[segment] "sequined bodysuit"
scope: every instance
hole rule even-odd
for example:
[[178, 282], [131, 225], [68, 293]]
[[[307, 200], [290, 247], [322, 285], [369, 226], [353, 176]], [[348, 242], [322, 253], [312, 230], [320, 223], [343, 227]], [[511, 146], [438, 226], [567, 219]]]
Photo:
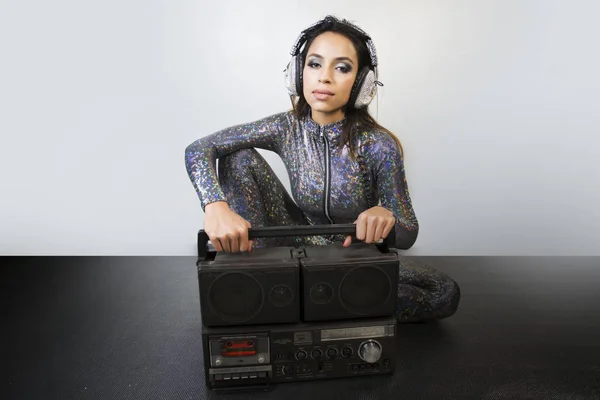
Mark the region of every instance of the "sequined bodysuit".
[[[272, 115], [253, 122], [232, 126], [196, 140], [185, 149], [185, 161], [187, 172], [200, 200], [203, 211], [209, 203], [221, 200], [226, 201], [231, 209], [250, 222], [252, 227], [330, 224], [349, 224], [354, 222], [360, 213], [378, 204], [391, 211], [395, 217], [395, 249], [408, 249], [415, 243], [419, 228], [409, 195], [402, 156], [394, 140], [385, 132], [357, 129], [355, 158], [350, 157], [347, 146], [339, 147], [344, 120], [321, 126], [310, 118], [298, 119], [289, 111]], [[458, 304], [459, 288], [451, 278], [430, 267], [409, 262], [400, 266], [398, 319], [408, 321], [441, 318], [453, 314]], [[343, 242], [344, 236], [332, 236], [255, 239], [255, 247], [307, 245], [323, 245]], [[281, 157], [288, 173], [293, 199], [259, 152], [257, 148], [273, 151]]]
[[[291, 112], [283, 112], [250, 123], [233, 126], [197, 140], [186, 149], [186, 166], [203, 208], [209, 203], [220, 200], [229, 201], [219, 183], [216, 167], [216, 160], [241, 149], [259, 148], [273, 151], [281, 157], [287, 169], [293, 197], [308, 224], [353, 223], [361, 212], [379, 204], [392, 212], [396, 219], [395, 231], [397, 249], [406, 249], [412, 246], [418, 235], [418, 224], [410, 199], [401, 155], [394, 140], [385, 132], [358, 130], [355, 160], [351, 159], [346, 146], [340, 149], [339, 144], [343, 121], [320, 126], [310, 118], [295, 121]], [[256, 180], [274, 180], [276, 176], [258, 176]], [[240, 210], [239, 214], [256, 213], [257, 210]], [[279, 195], [272, 191], [266, 195]]]

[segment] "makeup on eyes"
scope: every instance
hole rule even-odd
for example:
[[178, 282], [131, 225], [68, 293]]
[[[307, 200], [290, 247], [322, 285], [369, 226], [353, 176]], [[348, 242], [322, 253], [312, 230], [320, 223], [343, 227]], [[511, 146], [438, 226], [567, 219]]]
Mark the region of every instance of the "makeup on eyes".
[[[341, 72], [346, 73], [351, 72], [352, 68], [351, 64], [347, 63], [340, 63], [335, 66], [335, 68], [341, 68]], [[311, 68], [321, 64], [318, 62], [320, 61], [316, 56], [315, 59], [308, 59], [307, 64]]]

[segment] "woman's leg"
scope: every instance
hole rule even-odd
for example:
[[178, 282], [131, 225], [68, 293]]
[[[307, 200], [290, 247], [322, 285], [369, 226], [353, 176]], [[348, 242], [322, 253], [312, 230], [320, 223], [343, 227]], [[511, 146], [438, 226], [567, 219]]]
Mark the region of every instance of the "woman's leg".
[[455, 314], [460, 300], [460, 288], [454, 280], [445, 274], [431, 267], [410, 259], [406, 259], [401, 256], [399, 266], [398, 300], [397, 305], [397, 316], [399, 322], [418, 322], [445, 318]]
[[[218, 169], [219, 183], [226, 197], [230, 208], [249, 222], [254, 227], [308, 225], [304, 216], [272, 169], [256, 149], [244, 149], [219, 159]], [[302, 239], [291, 237], [281, 238], [258, 238], [254, 240], [254, 247], [292, 246], [303, 243]]]

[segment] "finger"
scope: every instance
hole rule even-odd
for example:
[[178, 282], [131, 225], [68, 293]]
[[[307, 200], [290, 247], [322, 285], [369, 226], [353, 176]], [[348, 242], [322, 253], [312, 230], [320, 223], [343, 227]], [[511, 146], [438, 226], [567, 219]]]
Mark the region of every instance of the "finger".
[[229, 236], [231, 247], [231, 251], [234, 252], [239, 252], [239, 235], [236, 231], [236, 233], [234, 233]]
[[377, 225], [375, 229], [374, 236], [374, 242], [378, 242], [382, 237], [384, 229], [385, 229], [386, 225], [385, 221], [378, 221]]
[[223, 251], [223, 249], [219, 240], [220, 239], [215, 238], [211, 238], [210, 240], [215, 250], [215, 251], [219, 252]]
[[240, 251], [244, 252], [248, 250], [248, 230], [244, 228], [243, 228], [239, 230], [240, 243]]
[[383, 231], [382, 238], [386, 238], [389, 234], [392, 228], [393, 228], [395, 224], [395, 220], [396, 219], [392, 218], [388, 220]]
[[254, 242], [253, 240], [250, 240], [250, 234], [249, 230], [250, 230], [252, 226], [251, 225], [248, 221], [245, 221], [246, 229], [244, 233], [245, 233], [245, 237], [247, 241], [247, 250], [248, 252], [252, 251], [252, 249]]
[[223, 251], [228, 252], [232, 251], [231, 250], [229, 239], [226, 237], [222, 237], [224, 238], [220, 238], [219, 240], [223, 249]]
[[347, 236], [343, 243], [343, 247], [347, 247], [350, 246], [351, 242], [352, 242], [352, 238], [351, 236]]
[[357, 220], [356, 223], [356, 235], [357, 239], [361, 240], [365, 240], [366, 230], [366, 218], [362, 213]]
[[375, 231], [377, 223], [377, 218], [373, 217], [369, 219], [367, 225], [365, 242], [368, 243], [372, 243], [374, 238]]

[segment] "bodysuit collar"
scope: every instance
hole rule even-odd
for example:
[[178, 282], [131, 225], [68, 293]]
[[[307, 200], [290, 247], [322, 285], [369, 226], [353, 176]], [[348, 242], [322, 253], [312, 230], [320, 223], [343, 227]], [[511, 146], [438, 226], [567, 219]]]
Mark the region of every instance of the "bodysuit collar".
[[313, 120], [310, 115], [305, 118], [305, 124], [306, 128], [310, 134], [318, 138], [322, 135], [326, 136], [330, 143], [338, 143], [341, 136], [342, 131], [345, 120], [345, 118], [338, 121], [321, 126]]

